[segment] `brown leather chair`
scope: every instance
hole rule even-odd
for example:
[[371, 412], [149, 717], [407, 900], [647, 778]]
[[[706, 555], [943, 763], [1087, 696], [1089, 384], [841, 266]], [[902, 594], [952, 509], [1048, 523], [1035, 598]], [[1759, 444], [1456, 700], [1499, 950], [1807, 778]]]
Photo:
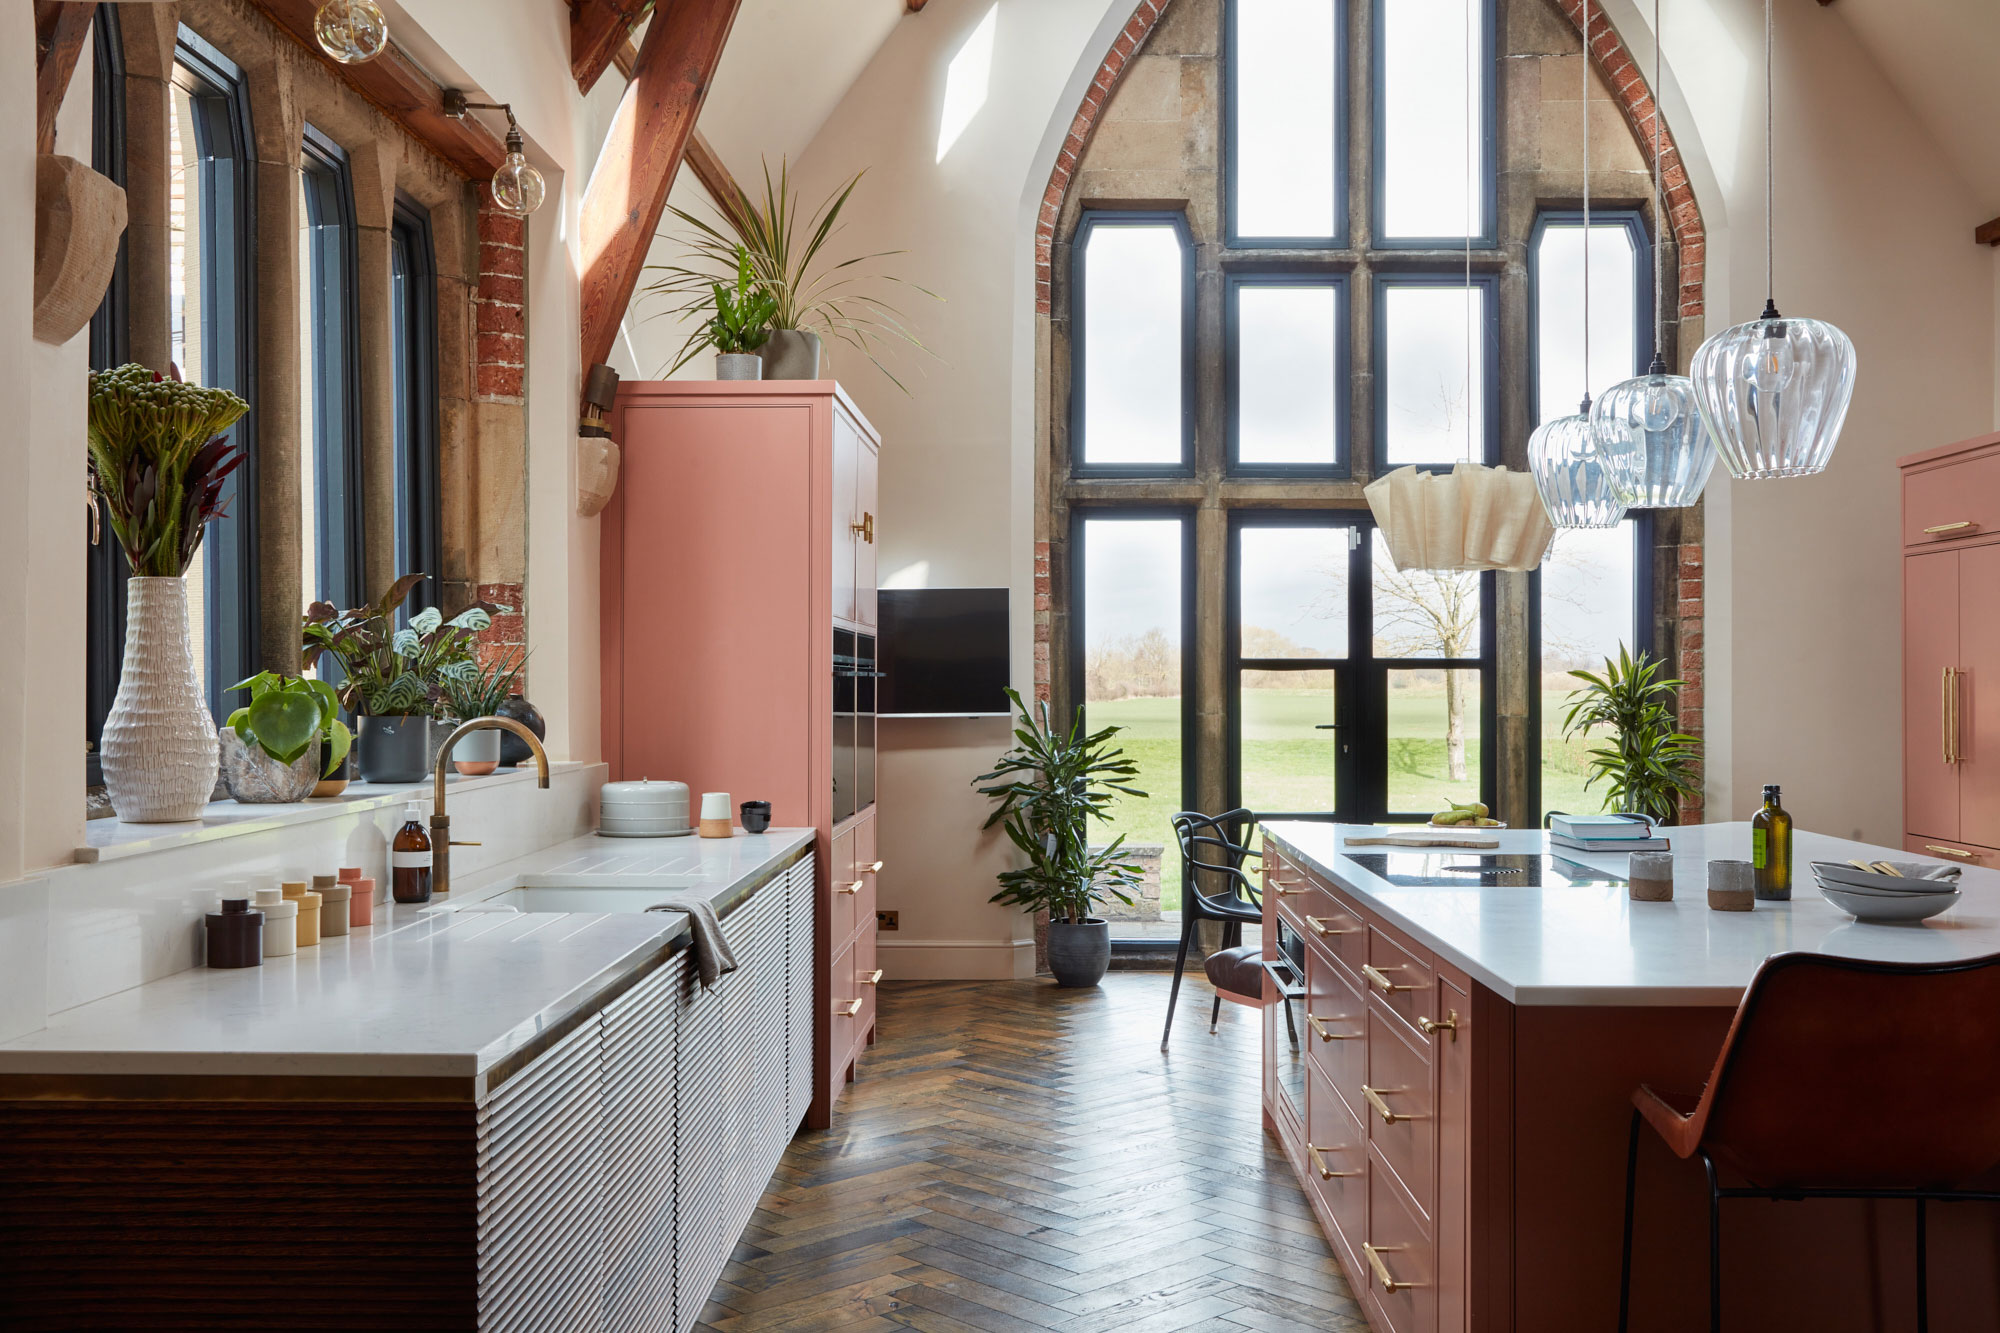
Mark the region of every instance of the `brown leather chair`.
[[[1642, 1120], [1680, 1157], [1699, 1157], [1710, 1185], [1710, 1328], [1721, 1329], [1720, 1206], [1722, 1199], [1904, 1199], [1916, 1202], [1917, 1327], [1927, 1329], [1925, 1205], [1930, 1200], [2000, 1200], [2000, 1194], [1971, 1186], [2000, 1163], [2000, 1061], [1993, 1056], [2000, 1016], [2000, 956], [1949, 964], [1887, 964], [1796, 953], [1767, 958], [1748, 987], [1710, 1075], [1699, 1096], [1674, 1096], [1642, 1085], [1635, 1093], [1627, 1169], [1619, 1330], [1628, 1328], [1637, 1154]], [[1899, 1096], [1855, 1096], [1855, 1071], [1864, 1068], [1874, 1089], [1922, 1089], [1926, 1121], [1953, 1126], [1951, 1133], [1912, 1133], [1907, 1100]], [[1718, 1167], [1746, 1183], [1723, 1187]]]

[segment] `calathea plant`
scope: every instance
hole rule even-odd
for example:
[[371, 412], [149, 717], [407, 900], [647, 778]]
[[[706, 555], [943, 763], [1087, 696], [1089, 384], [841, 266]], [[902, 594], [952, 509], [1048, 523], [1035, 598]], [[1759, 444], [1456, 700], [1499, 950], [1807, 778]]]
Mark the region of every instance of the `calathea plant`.
[[1700, 739], [1678, 731], [1666, 700], [1685, 682], [1657, 679], [1661, 663], [1642, 651], [1634, 658], [1622, 643], [1617, 661], [1607, 658], [1602, 674], [1572, 671], [1585, 687], [1571, 693], [1564, 728], [1565, 739], [1601, 730], [1609, 733], [1603, 743], [1587, 751], [1589, 774], [1585, 787], [1607, 780], [1607, 799], [1620, 813], [1643, 814], [1664, 822], [1674, 818], [1680, 796], [1699, 792], [1693, 769], [1700, 752]]
[[419, 612], [400, 630], [393, 623], [394, 612], [426, 575], [416, 573], [403, 575], [373, 605], [339, 612], [328, 602], [315, 602], [306, 611], [303, 624], [304, 667], [310, 671], [325, 654], [336, 660], [345, 678], [335, 689], [342, 704], [359, 715], [378, 716], [428, 715], [443, 701], [446, 685], [473, 681], [480, 673], [472, 651], [475, 636], [490, 626], [492, 606], [478, 602], [447, 622], [435, 607]]
[[1121, 858], [1124, 834], [1095, 849], [1088, 840], [1093, 824], [1110, 822], [1110, 806], [1118, 794], [1144, 798], [1147, 794], [1130, 785], [1138, 773], [1138, 764], [1110, 744], [1119, 727], [1084, 734], [1080, 710], [1067, 729], [1053, 727], [1046, 701], [1032, 714], [1017, 692], [1009, 688], [1006, 694], [1018, 712], [1014, 748], [1003, 754], [994, 770], [975, 779], [981, 793], [999, 802], [982, 827], [1000, 825], [1027, 861], [1024, 866], [998, 875], [1001, 888], [990, 900], [1050, 914], [1055, 922], [1083, 923], [1106, 897], [1129, 904], [1142, 876], [1142, 867]]

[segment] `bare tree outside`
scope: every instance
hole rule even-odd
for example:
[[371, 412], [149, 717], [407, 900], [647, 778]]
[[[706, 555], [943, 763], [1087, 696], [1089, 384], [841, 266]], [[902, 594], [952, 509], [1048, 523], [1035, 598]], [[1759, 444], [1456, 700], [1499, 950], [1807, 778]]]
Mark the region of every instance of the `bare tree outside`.
[[[1477, 657], [1480, 607], [1480, 576], [1476, 572], [1398, 571], [1379, 542], [1374, 560], [1375, 653], [1384, 657]], [[1465, 740], [1466, 693], [1456, 670], [1442, 672], [1445, 696], [1447, 777], [1454, 782], [1467, 779]]]

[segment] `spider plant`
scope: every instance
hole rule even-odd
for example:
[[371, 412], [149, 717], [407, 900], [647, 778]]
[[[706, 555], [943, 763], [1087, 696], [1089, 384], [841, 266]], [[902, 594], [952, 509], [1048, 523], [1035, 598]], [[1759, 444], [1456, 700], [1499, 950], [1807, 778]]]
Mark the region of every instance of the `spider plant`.
[[1125, 834], [1100, 849], [1089, 846], [1090, 821], [1109, 822], [1116, 793], [1143, 798], [1147, 794], [1129, 785], [1138, 775], [1138, 764], [1110, 743], [1121, 728], [1115, 726], [1085, 735], [1079, 710], [1066, 730], [1053, 727], [1046, 701], [1032, 714], [1016, 691], [1005, 691], [1018, 713], [1014, 748], [1002, 755], [994, 771], [975, 779], [981, 794], [1000, 802], [981, 827], [1003, 826], [1008, 837], [1027, 858], [1026, 866], [999, 874], [1000, 890], [989, 901], [1017, 906], [1029, 912], [1048, 911], [1052, 920], [1083, 924], [1107, 897], [1128, 904], [1143, 875], [1140, 866], [1120, 858]]
[[908, 252], [895, 250], [861, 254], [835, 261], [826, 248], [842, 228], [840, 216], [863, 174], [855, 173], [801, 223], [799, 198], [790, 183], [788, 164], [783, 158], [775, 181], [766, 161], [761, 201], [742, 191], [718, 202], [719, 221], [713, 223], [675, 206], [671, 212], [691, 233], [679, 239], [691, 254], [685, 264], [647, 266], [660, 275], [643, 290], [666, 305], [654, 314], [695, 323], [668, 375], [708, 345], [708, 326], [701, 313], [713, 302], [713, 286], [737, 271], [739, 250], [746, 252], [754, 276], [776, 303], [771, 322], [776, 329], [809, 331], [854, 347], [901, 389], [908, 390], [878, 355], [888, 343], [902, 343], [920, 352], [926, 351], [895, 306], [863, 289], [861, 283], [892, 282], [938, 300], [934, 293], [872, 268], [875, 262]]
[[451, 678], [442, 683], [443, 701], [449, 716], [462, 722], [500, 714], [499, 710], [515, 692], [515, 685], [525, 664], [525, 650], [503, 655], [468, 678]]
[[1657, 679], [1661, 663], [1642, 651], [1634, 658], [1621, 642], [1618, 660], [1607, 659], [1602, 674], [1574, 670], [1571, 675], [1584, 682], [1584, 687], [1571, 693], [1564, 728], [1564, 739], [1586, 735], [1600, 728], [1610, 733], [1607, 742], [1587, 751], [1586, 789], [1601, 779], [1607, 780], [1607, 799], [1622, 813], [1647, 815], [1663, 822], [1673, 819], [1680, 796], [1698, 793], [1693, 766], [1700, 756], [1700, 739], [1677, 730], [1666, 699], [1685, 682]]

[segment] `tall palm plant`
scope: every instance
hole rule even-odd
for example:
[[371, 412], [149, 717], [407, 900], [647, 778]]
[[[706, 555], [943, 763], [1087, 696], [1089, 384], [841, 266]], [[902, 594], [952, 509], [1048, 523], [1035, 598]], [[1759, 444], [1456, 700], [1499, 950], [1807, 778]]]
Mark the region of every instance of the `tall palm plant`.
[[1606, 659], [1602, 675], [1578, 670], [1570, 673], [1585, 685], [1570, 695], [1563, 737], [1587, 736], [1598, 728], [1610, 733], [1605, 742], [1587, 751], [1587, 788], [1601, 779], [1607, 780], [1607, 798], [1620, 812], [1646, 815], [1664, 821], [1674, 818], [1680, 796], [1698, 793], [1694, 770], [1700, 751], [1700, 739], [1677, 730], [1666, 700], [1685, 682], [1657, 677], [1662, 664], [1642, 650], [1635, 658], [1621, 642], [1618, 660]]
[[680, 368], [707, 344], [702, 312], [713, 302], [713, 286], [738, 272], [739, 248], [747, 253], [752, 275], [777, 304], [770, 321], [774, 328], [815, 332], [829, 340], [844, 342], [861, 352], [899, 388], [906, 388], [878, 356], [887, 343], [901, 343], [921, 352], [926, 351], [895, 306], [864, 289], [863, 283], [890, 282], [938, 300], [934, 293], [869, 266], [907, 251], [877, 251], [835, 261], [825, 252], [842, 227], [839, 217], [864, 174], [855, 173], [801, 223], [799, 198], [790, 183], [788, 163], [782, 159], [775, 181], [766, 161], [761, 200], [741, 191], [718, 201], [719, 225], [677, 207], [670, 210], [691, 232], [678, 240], [691, 252], [687, 263], [647, 266], [660, 275], [643, 289], [666, 304], [656, 315], [696, 321], [669, 373]]

